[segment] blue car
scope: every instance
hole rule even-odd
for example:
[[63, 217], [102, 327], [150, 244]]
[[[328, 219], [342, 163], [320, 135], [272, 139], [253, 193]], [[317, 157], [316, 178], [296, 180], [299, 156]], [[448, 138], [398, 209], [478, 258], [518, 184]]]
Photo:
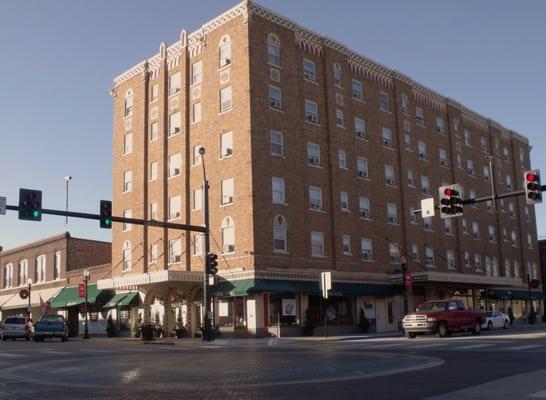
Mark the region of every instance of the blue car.
[[36, 342], [43, 341], [47, 338], [60, 338], [64, 342], [68, 340], [68, 325], [64, 317], [60, 315], [43, 315], [40, 319], [35, 325], [34, 339]]

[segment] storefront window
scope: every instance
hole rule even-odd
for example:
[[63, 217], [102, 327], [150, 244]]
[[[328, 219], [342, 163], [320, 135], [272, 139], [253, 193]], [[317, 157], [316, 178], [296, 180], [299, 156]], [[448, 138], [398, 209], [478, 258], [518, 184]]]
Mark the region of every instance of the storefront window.
[[354, 325], [353, 310], [353, 298], [340, 296], [330, 297], [327, 299], [317, 296], [309, 296], [309, 305], [310, 309], [315, 316], [317, 321], [324, 322], [324, 315], [328, 315], [328, 324], [341, 325]]
[[292, 293], [293, 294], [269, 294], [269, 326], [294, 326], [298, 325], [297, 312], [297, 302], [296, 295]]

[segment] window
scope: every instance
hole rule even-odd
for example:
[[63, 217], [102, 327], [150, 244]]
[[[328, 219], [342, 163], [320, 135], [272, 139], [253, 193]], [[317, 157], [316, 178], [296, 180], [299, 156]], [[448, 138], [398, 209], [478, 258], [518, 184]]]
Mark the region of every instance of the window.
[[173, 263], [177, 263], [181, 261], [182, 247], [182, 243], [181, 239], [175, 239], [173, 240], [169, 240], [169, 243], [168, 248], [169, 252], [168, 263], [171, 264]]
[[340, 87], [343, 85], [341, 84], [342, 78], [342, 74], [341, 67], [338, 63], [334, 63], [333, 70], [333, 84], [338, 87]]
[[471, 267], [470, 254], [468, 251], [464, 251], [464, 263], [465, 267]]
[[495, 151], [497, 155], [500, 155], [500, 142], [498, 138], [495, 138]]
[[413, 188], [414, 187], [414, 178], [413, 171], [409, 169], [407, 171], [407, 176], [408, 186]]
[[309, 195], [310, 209], [315, 210], [322, 210], [322, 192], [320, 187], [310, 186], [309, 189]]
[[123, 155], [126, 155], [132, 153], [133, 143], [133, 135], [132, 133], [128, 133], [124, 135], [123, 148]]
[[151, 102], [153, 102], [157, 101], [158, 97], [158, 95], [159, 89], [158, 84], [153, 84], [151, 90]]
[[474, 265], [476, 270], [481, 270], [481, 254], [477, 253], [475, 253], [474, 258]]
[[495, 243], [496, 241], [496, 237], [495, 230], [494, 226], [490, 225], [488, 227], [488, 241], [492, 243]]
[[506, 242], [510, 241], [508, 240], [508, 236], [507, 229], [505, 228], [503, 228], [503, 240]]
[[285, 204], [285, 183], [283, 178], [273, 177], [272, 178], [272, 199], [273, 203], [280, 204]]
[[169, 136], [172, 136], [177, 134], [180, 133], [181, 129], [181, 121], [180, 116], [181, 118], [180, 112], [176, 112], [178, 113], [171, 114], [169, 117]]
[[509, 161], [509, 151], [508, 147], [505, 146], [503, 149], [503, 157], [505, 161]]
[[169, 198], [169, 220], [174, 220], [180, 218], [181, 214], [181, 196], [174, 196]]
[[454, 251], [448, 249], [446, 253], [447, 265], [448, 269], [455, 269], [455, 260]]
[[61, 278], [61, 263], [62, 261], [61, 256], [61, 252], [57, 250], [54, 254], [54, 261], [53, 280], [57, 280]]
[[473, 239], [479, 239], [479, 224], [477, 222], [473, 222], [472, 225], [472, 235]]
[[231, 64], [231, 47], [230, 38], [227, 34], [221, 38], [219, 45], [219, 67], [222, 68]]
[[519, 149], [519, 154], [520, 162], [523, 163], [525, 162], [525, 150], [522, 148]]
[[157, 243], [153, 243], [150, 248], [150, 260], [152, 264], [157, 263], [158, 259], [158, 245]]
[[395, 186], [396, 184], [395, 178], [394, 167], [389, 165], [385, 165], [385, 183], [390, 186]]
[[232, 156], [233, 154], [233, 133], [231, 132], [225, 132], [227, 133], [223, 133], [220, 137], [220, 144], [221, 156], [222, 158]]
[[429, 266], [435, 266], [435, 262], [434, 251], [431, 247], [427, 246], [425, 246], [426, 265]]
[[444, 134], [444, 120], [440, 117], [436, 117], [436, 129], [437, 133], [442, 134]]
[[464, 137], [465, 145], [469, 147], [472, 147], [472, 143], [471, 134], [468, 130], [465, 130], [464, 133]]
[[397, 243], [389, 242], [389, 259], [390, 263], [399, 263], [400, 259], [399, 248]]
[[[122, 232], [131, 231], [132, 227], [132, 224], [129, 224], [125, 222], [122, 225]], [[132, 210], [130, 209], [126, 209], [124, 210], [123, 211], [123, 217], [126, 218], [132, 218]]]
[[517, 260], [514, 260], [514, 278], [519, 278], [520, 276], [520, 269], [519, 264]]
[[419, 125], [424, 126], [424, 116], [423, 109], [419, 107], [416, 107], [415, 110], [415, 116], [416, 124]]
[[342, 234], [342, 242], [343, 254], [346, 255], [351, 255], [351, 246], [350, 235], [348, 235], [344, 234], [343, 236]]
[[373, 255], [372, 240], [368, 238], [362, 238], [361, 241], [361, 260], [365, 261], [369, 261], [373, 260]]
[[364, 98], [363, 87], [362, 82], [353, 79], [352, 82], [352, 94], [353, 98], [360, 100], [364, 100]]
[[169, 95], [172, 95], [177, 93], [180, 92], [181, 88], [181, 83], [180, 74], [179, 72], [169, 76], [169, 83], [168, 81], [169, 89]]
[[347, 169], [347, 163], [346, 154], [345, 150], [338, 150], [338, 167], [343, 169]]
[[381, 111], [390, 112], [389, 99], [389, 98], [388, 94], [384, 92], [380, 92], [379, 95], [379, 107]]
[[312, 143], [307, 143], [307, 152], [308, 164], [317, 166], [320, 165], [320, 148], [318, 144]]
[[410, 223], [413, 224], [417, 224], [417, 215], [415, 213], [415, 209], [414, 207], [410, 207], [409, 213]]
[[193, 255], [195, 256], [199, 256], [203, 255], [204, 240], [204, 236], [202, 235], [194, 235], [193, 238]]
[[515, 217], [516, 216], [515, 211], [514, 204], [511, 202], [509, 202], [508, 205], [508, 210], [509, 214], [511, 217]]
[[271, 130], [270, 134], [271, 140], [271, 154], [273, 155], [277, 155], [281, 156], [284, 154], [283, 143], [283, 135], [282, 133], [277, 131]]
[[367, 179], [369, 176], [368, 166], [368, 162], [366, 158], [358, 157], [357, 160], [357, 173], [359, 178], [363, 178]]
[[356, 117], [354, 118], [355, 134], [358, 138], [364, 139], [367, 139], [365, 121], [366, 120]]
[[196, 145], [198, 146], [194, 146], [193, 151], [193, 161], [192, 165], [194, 166], [199, 165], [202, 163], [202, 156], [199, 151], [202, 146], [200, 145]]
[[41, 255], [36, 258], [36, 272], [35, 276], [36, 278], [35, 283], [39, 283], [47, 281], [46, 280], [46, 259], [45, 255]]
[[322, 232], [311, 231], [311, 255], [314, 257], [323, 257], [325, 256], [324, 247], [324, 236]]
[[506, 175], [506, 185], [508, 189], [512, 189], [512, 180], [511, 175]]
[[316, 81], [317, 78], [316, 73], [316, 67], [315, 62], [305, 58], [303, 60], [303, 70], [305, 79], [313, 81]]
[[466, 219], [463, 218], [461, 221], [461, 226], [463, 234], [467, 234], [468, 232], [467, 222]]
[[527, 241], [528, 247], [529, 249], [533, 249], [533, 243], [532, 236], [531, 234], [527, 234]]
[[421, 178], [421, 192], [424, 194], [430, 194], [430, 182], [428, 177], [422, 175]]
[[336, 109], [336, 125], [340, 127], [345, 127], [344, 113], [343, 110], [339, 109]]
[[274, 218], [273, 223], [273, 235], [274, 245], [273, 247], [274, 251], [287, 252], [287, 224], [285, 218], [279, 215]]
[[422, 141], [418, 141], [418, 146], [419, 158], [422, 160], [427, 160], [427, 154], [426, 143]]
[[529, 209], [528, 207], [524, 207], [525, 220], [528, 222], [530, 222], [530, 216]]
[[150, 163], [150, 181], [154, 181], [157, 180], [158, 176], [158, 162], [154, 162], [156, 161]]
[[150, 205], [150, 218], [153, 220], [158, 220], [158, 203], [156, 202], [151, 202]]
[[473, 160], [468, 159], [467, 162], [467, 172], [469, 176], [474, 176], [474, 167]]
[[388, 222], [392, 224], [398, 224], [397, 213], [397, 205], [393, 203], [387, 203], [387, 210], [388, 218]]
[[276, 86], [270, 85], [269, 86], [269, 107], [278, 110], [282, 110], [282, 93], [280, 88]]
[[383, 127], [382, 130], [383, 146], [389, 148], [393, 148], [393, 146], [392, 133], [390, 129]]
[[171, 155], [169, 158], [169, 177], [175, 177], [180, 175], [181, 173], [181, 162], [182, 162], [180, 153], [176, 153], [178, 154]]
[[197, 102], [192, 104], [192, 123], [197, 123], [202, 121], [202, 107], [201, 102]]
[[19, 262], [19, 286], [23, 286], [27, 284], [28, 278], [28, 260], [24, 259]]
[[318, 114], [318, 106], [316, 102], [308, 100], [305, 100], [305, 115], [306, 121], [318, 124], [319, 123]]
[[459, 120], [455, 118], [453, 123], [453, 127], [454, 133], [456, 137], [459, 137]]
[[487, 153], [487, 143], [486, 138], [482, 136], [481, 138], [480, 136], [480, 150], [485, 153]]
[[414, 260], [419, 260], [419, 253], [417, 244], [412, 244], [411, 253], [411, 258]]
[[447, 152], [445, 149], [441, 148], [439, 150], [439, 155], [440, 165], [446, 167], [449, 165], [447, 156]]
[[505, 260], [505, 276], [506, 278], [510, 278], [511, 276], [512, 268], [510, 260], [506, 259]]
[[457, 162], [457, 166], [459, 169], [463, 169], [463, 164], [462, 155], [459, 153], [458, 152], [456, 156]]
[[410, 133], [407, 133], [407, 131], [404, 135], [404, 142], [405, 150], [412, 151], [412, 142]]
[[340, 196], [340, 201], [341, 211], [349, 211], [348, 194], [347, 192], [343, 191], [341, 191]]
[[490, 257], [489, 256], [485, 256], [485, 272], [487, 276], [492, 276], [492, 261]]
[[277, 36], [273, 34], [269, 34], [267, 38], [267, 56], [268, 64], [278, 67], [282, 66], [281, 65], [280, 42]]
[[401, 96], [401, 105], [402, 111], [404, 114], [408, 114], [409, 112], [408, 101], [408, 97], [404, 92]]
[[424, 230], [427, 231], [433, 232], [433, 226], [432, 217], [425, 217], [424, 216], [423, 221]]
[[486, 201], [486, 207], [487, 211], [493, 211], [493, 204], [491, 200], [487, 200], [489, 201]]
[[203, 79], [202, 72], [202, 61], [198, 61], [192, 65], [192, 84], [198, 84], [202, 82], [202, 77]]
[[488, 166], [483, 166], [483, 176], [485, 181], [490, 181], [490, 170]]
[[123, 193], [127, 193], [132, 191], [132, 171], [130, 170], [124, 172], [123, 191]]
[[233, 253], [235, 250], [235, 229], [233, 219], [230, 217], [226, 217], [222, 222], [221, 226], [222, 242], [222, 249], [223, 253]]
[[122, 268], [123, 272], [125, 272], [131, 270], [132, 266], [132, 253], [131, 242], [129, 241], [125, 241], [123, 245], [122, 252]]
[[454, 233], [452, 219], [446, 218], [444, 220], [444, 230], [446, 234], [452, 234]]
[[359, 209], [360, 217], [364, 219], [370, 219], [371, 217], [370, 201], [368, 197], [359, 196]]
[[201, 210], [203, 206], [203, 191], [201, 188], [193, 191], [193, 209], [194, 211], [199, 210]]
[[126, 93], [125, 95], [124, 104], [124, 116], [126, 117], [130, 117], [133, 115], [134, 107], [134, 96], [133, 92], [130, 88]]
[[220, 90], [220, 112], [225, 112], [231, 110], [232, 106], [232, 90], [231, 86], [230, 86]]
[[159, 133], [159, 124], [156, 122], [155, 122], [151, 124], [150, 135], [150, 141], [152, 142], [158, 139]]
[[222, 180], [221, 186], [222, 196], [222, 205], [231, 204], [234, 202], [234, 182], [233, 178], [229, 178], [229, 179]]

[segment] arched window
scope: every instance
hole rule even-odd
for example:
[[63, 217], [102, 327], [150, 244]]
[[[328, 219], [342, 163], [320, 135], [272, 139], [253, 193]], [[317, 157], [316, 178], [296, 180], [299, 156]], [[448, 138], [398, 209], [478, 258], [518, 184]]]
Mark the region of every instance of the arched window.
[[46, 278], [46, 259], [45, 255], [41, 255], [36, 258], [35, 283], [44, 282], [45, 282]]
[[281, 66], [280, 42], [278, 36], [270, 32], [267, 37], [267, 56], [268, 64], [279, 67]]
[[231, 64], [231, 41], [229, 35], [224, 35], [221, 39], [219, 43], [219, 64], [220, 68], [227, 66]]
[[341, 87], [342, 75], [341, 67], [340, 64], [336, 63], [334, 63], [333, 70], [333, 75], [334, 85], [340, 87]]
[[13, 284], [13, 265], [10, 263], [4, 266], [4, 288], [11, 288]]
[[279, 215], [274, 217], [273, 224], [274, 251], [287, 251], [287, 225], [286, 220], [283, 216]]
[[24, 259], [19, 262], [19, 285], [22, 286], [27, 284], [28, 276], [28, 260]]
[[123, 245], [122, 253], [123, 265], [122, 269], [124, 272], [127, 271], [131, 270], [132, 264], [132, 253], [131, 242], [129, 241], [125, 241]]
[[222, 253], [233, 253], [235, 250], [235, 229], [233, 219], [230, 217], [226, 217], [222, 222], [221, 226], [222, 242]]
[[54, 255], [54, 269], [53, 273], [54, 273], [53, 279], [56, 280], [60, 279], [61, 277], [61, 253], [60, 251], [56, 251]]
[[124, 102], [124, 113], [125, 117], [130, 117], [133, 115], [134, 101], [134, 94], [132, 90], [133, 89], [128, 89], [125, 95]]

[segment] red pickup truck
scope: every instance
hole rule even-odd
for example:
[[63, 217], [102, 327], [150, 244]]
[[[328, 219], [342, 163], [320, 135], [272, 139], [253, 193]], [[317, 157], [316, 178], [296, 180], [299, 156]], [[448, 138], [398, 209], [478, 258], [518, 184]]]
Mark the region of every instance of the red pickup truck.
[[412, 313], [405, 316], [402, 324], [407, 337], [411, 338], [415, 338], [417, 334], [428, 333], [434, 333], [443, 338], [452, 332], [471, 331], [473, 335], [478, 335], [481, 331], [481, 327], [485, 320], [485, 311], [466, 310], [463, 303], [458, 300], [442, 300], [440, 301], [429, 301], [420, 306], [415, 313]]

